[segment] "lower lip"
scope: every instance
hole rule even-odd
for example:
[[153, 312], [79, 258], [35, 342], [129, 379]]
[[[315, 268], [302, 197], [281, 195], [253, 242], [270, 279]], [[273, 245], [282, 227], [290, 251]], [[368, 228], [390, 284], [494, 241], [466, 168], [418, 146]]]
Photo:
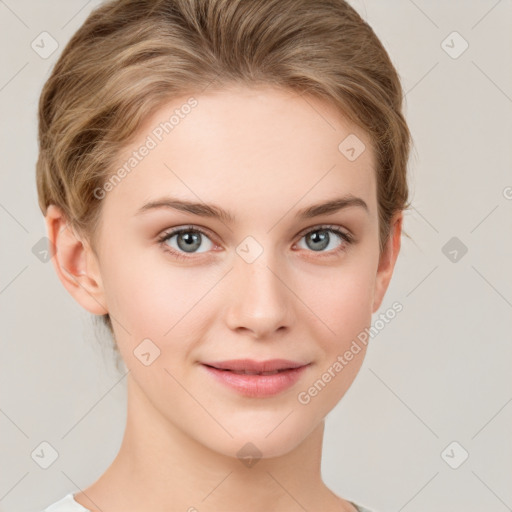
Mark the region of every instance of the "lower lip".
[[287, 370], [271, 375], [260, 375], [238, 374], [231, 371], [222, 370], [205, 365], [202, 365], [212, 376], [244, 396], [253, 397], [268, 397], [273, 396], [291, 387], [298, 381], [305, 370], [309, 365]]

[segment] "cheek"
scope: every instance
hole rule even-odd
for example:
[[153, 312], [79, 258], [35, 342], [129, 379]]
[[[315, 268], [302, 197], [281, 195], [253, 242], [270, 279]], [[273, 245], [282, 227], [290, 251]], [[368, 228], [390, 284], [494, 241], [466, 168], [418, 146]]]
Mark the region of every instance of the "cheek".
[[301, 290], [298, 294], [316, 317], [321, 326], [321, 331], [325, 334], [329, 344], [335, 341], [337, 345], [342, 344], [348, 340], [370, 324], [372, 311], [373, 297], [373, 289], [375, 281], [375, 273], [369, 261], [359, 260], [354, 264], [342, 265], [338, 268], [331, 268], [315, 276], [313, 287], [311, 279], [307, 281], [302, 280]]
[[109, 311], [113, 319], [114, 328], [120, 337], [119, 341], [131, 339], [130, 344], [139, 344], [145, 337], [154, 340], [157, 345], [163, 348], [167, 345], [179, 343], [183, 347], [186, 339], [194, 339], [195, 330], [200, 327], [201, 319], [205, 319], [205, 297], [214, 291], [215, 284], [221, 279], [222, 273], [213, 271], [205, 267], [181, 267], [169, 264], [162, 257], [157, 261], [151, 259], [144, 261], [140, 256], [131, 258], [126, 253], [118, 254], [112, 253], [112, 257], [106, 266], [104, 288]]
[[341, 269], [337, 272], [330, 271], [329, 275], [321, 280], [317, 279], [314, 287], [303, 287], [304, 301], [314, 313], [307, 316], [310, 320], [303, 324], [318, 349], [318, 365], [311, 379], [305, 383], [296, 399], [303, 414], [312, 416], [318, 421], [340, 401], [352, 384], [358, 373], [364, 360], [367, 348], [367, 335], [365, 330], [371, 323], [372, 288], [375, 277], [371, 270], [371, 265], [355, 265]]

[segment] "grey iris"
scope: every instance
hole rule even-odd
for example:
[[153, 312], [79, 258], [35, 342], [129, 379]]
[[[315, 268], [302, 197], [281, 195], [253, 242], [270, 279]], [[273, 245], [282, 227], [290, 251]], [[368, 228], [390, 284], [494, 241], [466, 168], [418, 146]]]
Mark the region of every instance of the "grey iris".
[[306, 236], [306, 242], [312, 239], [313, 245], [308, 243], [308, 247], [314, 250], [321, 250], [325, 249], [328, 245], [330, 238], [328, 230], [319, 230], [311, 233]]
[[201, 234], [197, 232], [189, 231], [183, 233], [179, 233], [177, 237], [177, 242], [180, 249], [189, 252], [193, 252], [199, 248], [201, 243]]

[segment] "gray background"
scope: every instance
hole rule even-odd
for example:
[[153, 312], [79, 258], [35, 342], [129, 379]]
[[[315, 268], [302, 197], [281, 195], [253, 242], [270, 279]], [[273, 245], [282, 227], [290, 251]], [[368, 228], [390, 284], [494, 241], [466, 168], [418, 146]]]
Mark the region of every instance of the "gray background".
[[[322, 469], [325, 481], [336, 493], [381, 512], [512, 511], [512, 384], [511, 380], [512, 244], [512, 0], [447, 1], [443, 0], [350, 0], [352, 4], [371, 25], [391, 55], [407, 93], [405, 111], [415, 142], [409, 168], [413, 208], [405, 217], [405, 229], [414, 240], [404, 238], [394, 276], [380, 312], [399, 300], [405, 309], [372, 340], [361, 371], [347, 395], [327, 417]], [[95, 328], [90, 314], [77, 305], [58, 280], [51, 262], [43, 263], [32, 250], [46, 233], [43, 218], [38, 207], [35, 183], [37, 101], [43, 84], [63, 47], [99, 1], [0, 1], [1, 120], [0, 223], [2, 231], [0, 289], [1, 340], [0, 377], [0, 511], [38, 511], [68, 493], [87, 487], [101, 475], [118, 452], [124, 428], [126, 402], [124, 373], [115, 369], [105, 332]], [[45, 30], [60, 44], [53, 54], [44, 60], [30, 45]], [[33, 453], [41, 451], [41, 442], [51, 443], [59, 457], [45, 470]], [[459, 464], [464, 449], [470, 456], [456, 470], [449, 466]], [[458, 56], [466, 40], [470, 47]], [[461, 256], [462, 243], [468, 252]]]

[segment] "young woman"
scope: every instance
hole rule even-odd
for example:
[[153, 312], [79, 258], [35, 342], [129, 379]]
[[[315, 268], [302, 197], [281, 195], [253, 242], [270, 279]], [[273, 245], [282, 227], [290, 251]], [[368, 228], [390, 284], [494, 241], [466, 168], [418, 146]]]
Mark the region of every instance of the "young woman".
[[403, 210], [409, 207], [406, 171], [411, 137], [401, 109], [402, 93], [399, 78], [381, 42], [353, 8], [342, 0], [114, 0], [95, 9], [66, 46], [42, 91], [39, 108], [38, 195], [54, 251], [52, 261], [62, 284], [82, 307], [105, 320], [127, 373], [128, 409], [125, 433], [119, 453], [105, 473], [81, 492], [68, 494], [46, 511], [158, 512], [191, 511], [302, 511], [347, 512], [369, 510], [333, 493], [322, 481], [321, 466], [324, 419], [348, 391], [360, 368], [368, 345], [365, 333], [386, 292], [400, 248]]

